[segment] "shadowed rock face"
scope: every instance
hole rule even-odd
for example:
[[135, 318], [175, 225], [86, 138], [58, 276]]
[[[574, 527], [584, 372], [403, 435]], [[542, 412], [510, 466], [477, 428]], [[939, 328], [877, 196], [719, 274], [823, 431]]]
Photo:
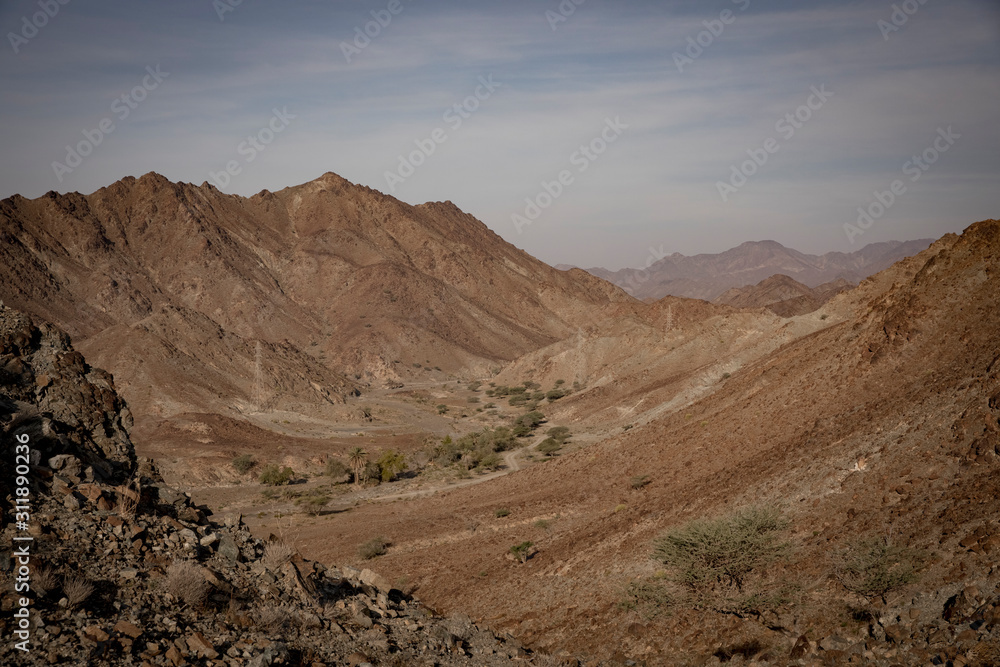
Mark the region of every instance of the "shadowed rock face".
[[[0, 305], [0, 420], [13, 422], [6, 429], [28, 433], [43, 462], [58, 454], [69, 454], [79, 458], [85, 468], [81, 471], [88, 480], [119, 481], [130, 473], [136, 462], [134, 450], [128, 431], [132, 424], [132, 416], [125, 402], [117, 395], [111, 374], [88, 365], [81, 354], [74, 350], [67, 335], [48, 323], [36, 323], [26, 315]], [[0, 484], [8, 484], [11, 476], [3, 474]], [[4, 457], [0, 466], [10, 466], [10, 457]]]

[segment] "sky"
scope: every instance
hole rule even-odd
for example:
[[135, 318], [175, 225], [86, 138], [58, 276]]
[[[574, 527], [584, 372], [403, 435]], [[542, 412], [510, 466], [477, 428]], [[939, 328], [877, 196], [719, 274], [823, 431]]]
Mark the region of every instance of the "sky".
[[3, 0], [0, 4], [0, 139], [0, 197], [76, 191], [90, 193], [123, 177], [155, 171], [174, 181], [214, 184], [224, 192], [245, 196], [308, 182], [329, 171], [412, 204], [450, 200], [509, 241], [550, 264], [642, 268], [667, 253], [720, 252], [746, 241], [771, 239], [805, 252], [854, 251], [871, 242], [936, 237], [1000, 213], [1000, 5], [996, 0], [815, 1], [771, 0], [508, 0], [501, 2], [406, 0], [267, 2], [263, 0]]

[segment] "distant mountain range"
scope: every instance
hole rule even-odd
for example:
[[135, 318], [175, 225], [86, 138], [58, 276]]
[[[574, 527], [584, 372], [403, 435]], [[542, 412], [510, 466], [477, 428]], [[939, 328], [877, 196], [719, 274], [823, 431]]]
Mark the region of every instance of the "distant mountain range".
[[[832, 252], [821, 255], [806, 254], [786, 247], [775, 241], [747, 242], [721, 253], [689, 256], [674, 253], [656, 262], [646, 270], [629, 268], [613, 271], [602, 268], [591, 268], [586, 271], [620, 287], [635, 297], [645, 300], [656, 300], [668, 295], [703, 299], [712, 301], [730, 289], [754, 285], [776, 274], [785, 275], [810, 288], [841, 279], [853, 284], [885, 269], [901, 259], [914, 255], [926, 249], [933, 242], [932, 238], [904, 242], [892, 241], [870, 244], [853, 253]], [[556, 268], [567, 269], [571, 267], [561, 265]]]

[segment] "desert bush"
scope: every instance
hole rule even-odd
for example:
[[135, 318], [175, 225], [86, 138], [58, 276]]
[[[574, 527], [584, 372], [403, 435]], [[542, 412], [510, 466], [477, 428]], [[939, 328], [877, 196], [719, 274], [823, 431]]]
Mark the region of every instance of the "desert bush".
[[314, 516], [319, 515], [330, 501], [330, 496], [320, 493], [312, 493], [296, 499], [295, 505], [303, 508], [306, 513]]
[[31, 578], [31, 588], [37, 593], [38, 597], [43, 597], [58, 587], [58, 578], [54, 570], [48, 566], [44, 566], [34, 573]]
[[790, 544], [778, 538], [787, 523], [775, 509], [751, 507], [721, 518], [693, 520], [664, 534], [654, 542], [654, 557], [663, 562], [673, 573], [673, 580], [687, 588], [694, 606], [743, 616], [759, 614], [780, 602], [780, 593], [762, 584], [762, 570], [787, 553]]
[[240, 474], [246, 474], [257, 465], [256, 459], [250, 454], [242, 454], [233, 458], [232, 463], [233, 468]]
[[370, 560], [378, 556], [384, 555], [391, 543], [383, 537], [379, 536], [367, 541], [358, 548], [358, 555], [365, 560]]
[[628, 611], [635, 611], [645, 620], [651, 620], [667, 612], [674, 601], [672, 597], [662, 581], [641, 580], [630, 582], [626, 588], [619, 603], [619, 608]]
[[650, 483], [649, 475], [633, 476], [630, 481], [630, 485], [632, 489], [638, 490], [643, 488]]
[[444, 404], [440, 404], [436, 406], [438, 413], [438, 414], [443, 415], [447, 413], [448, 411], [448, 406]]
[[274, 540], [267, 543], [264, 548], [264, 553], [261, 562], [268, 570], [277, 570], [286, 562], [290, 560], [295, 550], [286, 543], [280, 540]]
[[276, 464], [271, 464], [264, 467], [258, 478], [260, 483], [270, 486], [280, 486], [289, 484], [294, 474], [293, 470], [289, 466], [282, 467]]
[[480, 460], [478, 467], [485, 470], [495, 470], [503, 465], [503, 460], [501, 456], [495, 452], [489, 452]]
[[918, 551], [895, 545], [887, 538], [870, 538], [856, 541], [834, 555], [834, 575], [847, 590], [864, 598], [870, 603], [878, 598], [885, 604], [889, 593], [900, 589], [913, 582], [917, 579], [916, 571], [920, 564], [921, 555]]
[[495, 518], [502, 518], [510, 515], [511, 511], [506, 507], [497, 508], [494, 512]]
[[511, 546], [509, 550], [519, 562], [524, 563], [526, 562], [530, 555], [533, 543], [529, 541], [526, 541], [519, 544]]
[[563, 426], [551, 427], [546, 431], [546, 435], [556, 440], [561, 443], [566, 443], [564, 442], [570, 438], [570, 428]]
[[181, 600], [190, 607], [200, 606], [204, 601], [208, 592], [208, 585], [205, 579], [203, 570], [200, 566], [188, 561], [176, 561], [167, 568], [166, 575], [166, 590], [174, 597]]
[[562, 389], [553, 389], [546, 392], [545, 397], [547, 399], [550, 401], [554, 401], [562, 398], [566, 396], [566, 391]]
[[64, 580], [63, 585], [63, 592], [71, 608], [77, 607], [87, 600], [94, 591], [94, 587], [86, 578], [79, 576], [73, 576]]
[[547, 437], [535, 448], [540, 452], [547, 456], [551, 456], [560, 451], [562, 447], [560, 443], [551, 437]]
[[346, 477], [350, 474], [350, 471], [343, 461], [337, 458], [329, 458], [326, 462], [324, 470], [325, 475], [336, 480], [340, 480]]
[[377, 461], [379, 468], [381, 481], [386, 482], [391, 482], [396, 476], [407, 468], [406, 457], [401, 453], [391, 449], [383, 452]]
[[287, 608], [283, 606], [270, 606], [259, 609], [254, 616], [257, 627], [266, 630], [277, 630], [287, 628], [293, 621], [293, 616]]
[[382, 470], [378, 463], [373, 461], [366, 463], [366, 464], [361, 473], [361, 479], [364, 484], [380, 484], [382, 477]]
[[140, 494], [138, 481], [133, 477], [123, 484], [115, 487], [115, 498], [116, 500], [114, 508], [119, 517], [126, 520], [131, 520], [135, 518], [138, 512]]

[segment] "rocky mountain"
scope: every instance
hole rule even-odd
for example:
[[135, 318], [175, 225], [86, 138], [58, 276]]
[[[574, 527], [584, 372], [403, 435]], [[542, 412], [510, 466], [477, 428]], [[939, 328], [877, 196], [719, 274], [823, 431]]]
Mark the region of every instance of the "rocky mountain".
[[438, 373], [479, 373], [564, 337], [606, 305], [631, 300], [625, 293], [582, 271], [559, 272], [503, 241], [481, 223], [448, 202], [411, 206], [331, 174], [276, 193], [265, 191], [249, 198], [223, 194], [210, 185], [177, 184], [151, 173], [137, 179], [129, 177], [89, 195], [50, 193], [34, 201], [15, 196], [0, 202], [0, 257], [8, 270], [0, 295], [8, 304], [63, 327], [92, 362], [113, 371], [123, 394], [139, 415], [167, 416], [187, 411], [237, 413], [264, 409], [315, 410], [341, 403], [361, 386]]
[[[534, 657], [515, 640], [475, 624], [466, 616], [439, 617], [372, 570], [329, 566], [306, 559], [277, 537], [265, 542], [252, 536], [237, 513], [217, 522], [209, 508], [192, 504], [190, 496], [164, 484], [151, 460], [136, 461], [128, 431], [129, 413], [108, 373], [90, 367], [60, 331], [0, 305], [0, 426], [7, 455], [0, 462], [0, 598], [4, 612], [0, 627], [8, 639], [0, 649], [0, 662], [9, 665], [236, 665], [254, 667], [277, 665], [469, 664], [488, 665], [532, 664]], [[15, 443], [23, 443], [28, 471], [25, 484], [13, 475]], [[23, 504], [14, 504], [14, 482], [31, 493], [26, 519]]]
[[810, 288], [815, 288], [824, 283], [841, 280], [856, 284], [865, 278], [887, 268], [899, 260], [922, 251], [932, 243], [931, 238], [905, 242], [892, 241], [870, 244], [852, 253], [833, 252], [822, 255], [812, 255], [799, 252], [774, 241], [747, 242], [721, 253], [686, 256], [676, 252], [658, 260], [646, 269], [625, 269], [614, 271], [598, 268], [587, 269], [591, 273], [621, 287], [640, 300], [655, 300], [668, 295], [713, 300], [729, 289], [753, 285], [775, 274], [783, 274]]
[[776, 274], [755, 285], [741, 288], [731, 288], [714, 299], [712, 303], [728, 305], [738, 308], [765, 308], [782, 317], [789, 317], [807, 314], [815, 311], [839, 293], [854, 286], [843, 278], [820, 285], [812, 289], [782, 274]]
[[[325, 536], [326, 526], [300, 526], [296, 535], [332, 559], [368, 533], [383, 532], [396, 544], [378, 566], [411, 573], [429, 603], [440, 609], [462, 609], [541, 647], [574, 659], [653, 664], [755, 664], [992, 665], [1000, 658], [1000, 523], [1000, 349], [1000, 222], [988, 219], [950, 236], [833, 298], [822, 308], [828, 319], [809, 314], [770, 330], [745, 319], [722, 329], [726, 307], [677, 299], [671, 303], [674, 322], [691, 322], [698, 333], [673, 332], [678, 344], [730, 349], [734, 340], [783, 335], [771, 349], [737, 360], [725, 378], [711, 351], [702, 352], [708, 367], [626, 366], [637, 354], [658, 361], [637, 328], [604, 326], [581, 331], [574, 340], [544, 348], [521, 371], [568, 373], [577, 361], [605, 374], [545, 411], [550, 424], [565, 425], [583, 441], [588, 423], [620, 427], [608, 437], [565, 448], [562, 455], [493, 481], [387, 507], [374, 504], [353, 508], [350, 526], [339, 522], [336, 540]], [[732, 516], [737, 507], [772, 506], [787, 519], [788, 552], [770, 572], [771, 591], [786, 590], [787, 596], [762, 616], [721, 611], [689, 599], [653, 549], [654, 540], [690, 521]], [[844, 585], [838, 559], [865, 544], [890, 545], [912, 555], [915, 571], [884, 600], [865, 601]], [[508, 545], [532, 541], [538, 552], [519, 568], [503, 562]], [[574, 349], [602, 351], [605, 359], [583, 360]], [[489, 582], [471, 589], [464, 581]], [[674, 344], [664, 335], [664, 354]]]

